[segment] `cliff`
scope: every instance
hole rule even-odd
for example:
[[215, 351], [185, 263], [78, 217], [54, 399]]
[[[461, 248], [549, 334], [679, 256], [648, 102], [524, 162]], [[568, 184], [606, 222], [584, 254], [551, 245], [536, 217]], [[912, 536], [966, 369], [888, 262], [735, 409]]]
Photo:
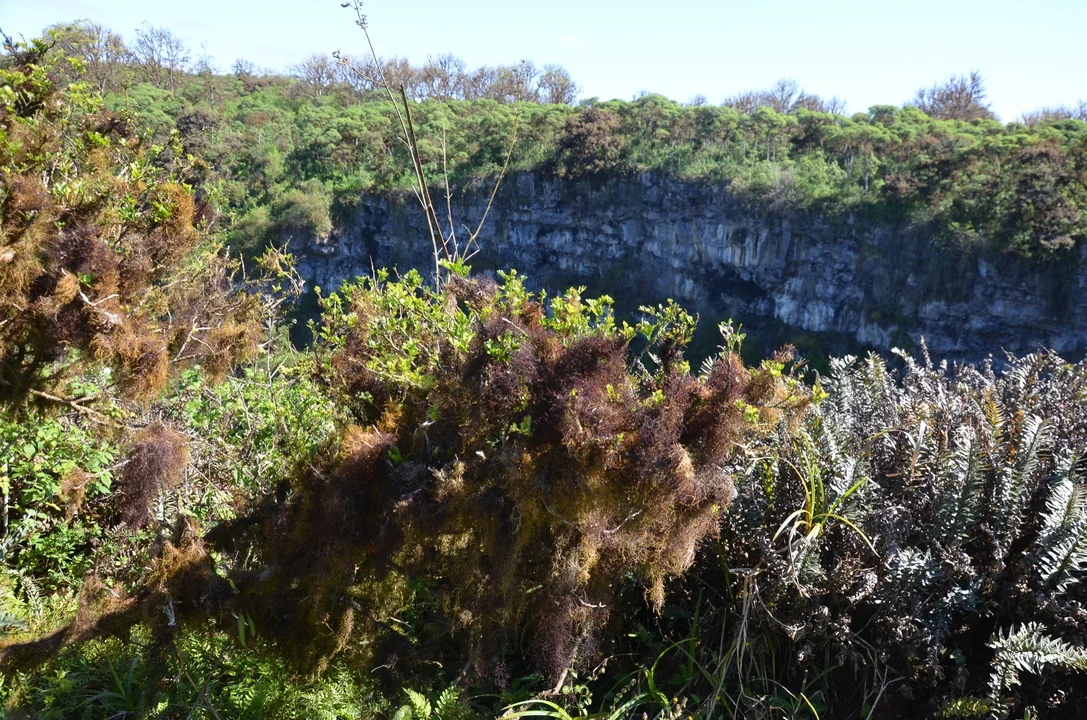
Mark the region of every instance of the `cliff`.
[[[774, 327], [762, 335], [773, 344], [798, 335], [822, 337], [829, 353], [858, 348], [914, 347], [922, 335], [934, 356], [973, 361], [1006, 350], [1020, 355], [1045, 345], [1071, 357], [1087, 350], [1087, 284], [1083, 244], [1062, 259], [1039, 263], [990, 253], [950, 248], [919, 231], [852, 220], [797, 219], [762, 215], [744, 209], [723, 186], [683, 182], [647, 175], [628, 180], [566, 182], [528, 172], [506, 178], [480, 238], [482, 251], [471, 263], [479, 271], [515, 267], [537, 286], [553, 290], [584, 284], [592, 294], [606, 292], [631, 303], [622, 310], [671, 298], [702, 314], [704, 327], [730, 317], [743, 320], [749, 328]], [[330, 236], [295, 247], [303, 276], [325, 289], [335, 289], [342, 280], [371, 272], [371, 267], [429, 268], [432, 262], [425, 223], [413, 196], [366, 196]], [[458, 221], [473, 225], [482, 214], [490, 188], [465, 192], [454, 207]]]

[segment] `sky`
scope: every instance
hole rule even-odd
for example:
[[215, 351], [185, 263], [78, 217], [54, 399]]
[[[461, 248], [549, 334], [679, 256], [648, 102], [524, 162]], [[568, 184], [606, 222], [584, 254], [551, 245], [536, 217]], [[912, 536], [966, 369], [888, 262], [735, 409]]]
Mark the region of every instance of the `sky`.
[[[921, 87], [976, 69], [984, 76], [993, 110], [1006, 122], [1041, 106], [1070, 105], [1087, 98], [1087, 0], [701, 0], [551, 0], [532, 2], [509, 0], [372, 0], [364, 6], [378, 54], [405, 56], [417, 64], [447, 51], [464, 58], [470, 66], [514, 63], [527, 57], [539, 65], [552, 62], [565, 66], [582, 88], [581, 97], [630, 99], [642, 91], [658, 92], [683, 102], [699, 93], [716, 103], [737, 92], [766, 88], [779, 78], [793, 78], [808, 91], [844, 99], [851, 113], [879, 104], [903, 104]], [[203, 43], [218, 68], [227, 70], [238, 57], [279, 71], [316, 52], [365, 54], [365, 41], [352, 13], [333, 0], [0, 0], [0, 28], [10, 35], [35, 36], [52, 23], [87, 18], [108, 26], [129, 40], [142, 22], [167, 27], [198, 55]]]

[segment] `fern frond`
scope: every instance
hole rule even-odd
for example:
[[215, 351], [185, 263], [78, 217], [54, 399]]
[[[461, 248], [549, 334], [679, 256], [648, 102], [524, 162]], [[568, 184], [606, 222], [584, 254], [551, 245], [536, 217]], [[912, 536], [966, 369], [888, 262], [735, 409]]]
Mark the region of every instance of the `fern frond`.
[[450, 686], [444, 690], [440, 694], [435, 706], [435, 711], [440, 718], [443, 718], [454, 710], [460, 698], [460, 689], [454, 686]]
[[1042, 451], [1049, 446], [1052, 427], [1039, 416], [1030, 415], [1023, 420], [1018, 433], [1009, 447], [1009, 463], [997, 475], [993, 495], [993, 517], [992, 532], [998, 554], [1002, 554], [1021, 518], [1031, 489], [1031, 480], [1039, 466]]
[[1057, 476], [1051, 484], [1051, 490], [1046, 502], [1046, 511], [1042, 519], [1041, 537], [1044, 538], [1058, 533], [1072, 523], [1077, 515], [1076, 508], [1080, 501], [1077, 496], [1083, 494], [1078, 492], [1075, 483], [1064, 474]]
[[1030, 353], [1014, 362], [1005, 370], [1003, 378], [1004, 383], [1012, 387], [1019, 389], [1027, 387], [1032, 377], [1036, 376], [1036, 368], [1040, 357], [1035, 353]]
[[1077, 469], [1081, 462], [1081, 457], [1078, 453], [1060, 460], [1057, 471], [1050, 485], [1050, 492], [1046, 502], [1046, 510], [1042, 518], [1042, 527], [1040, 533], [1040, 542], [1044, 543], [1048, 538], [1061, 534], [1067, 534], [1087, 518], [1087, 488], [1083, 483], [1083, 479]]
[[976, 446], [976, 438], [972, 429], [963, 426], [956, 434], [953, 449], [944, 458], [941, 470], [943, 488], [937, 501], [937, 534], [943, 546], [955, 546], [965, 541], [978, 520], [977, 499], [983, 485], [982, 460]]
[[901, 359], [904, 363], [909, 374], [913, 375], [921, 372], [921, 368], [912, 355], [907, 351], [897, 347], [891, 348], [891, 353]]
[[849, 456], [838, 455], [830, 459], [832, 464], [831, 473], [828, 484], [828, 501], [836, 501], [842, 498], [851, 490], [858, 481], [864, 483], [864, 471], [859, 465], [857, 459]]
[[701, 377], [706, 378], [710, 376], [717, 362], [717, 356], [710, 355], [701, 363], [700, 372]]
[[987, 422], [990, 436], [993, 440], [992, 445], [996, 444], [995, 439], [1002, 435], [1005, 424], [1005, 420], [1002, 411], [996, 401], [993, 389], [987, 386], [984, 391], [983, 399], [981, 402], [982, 408], [982, 412]]
[[1059, 541], [1041, 557], [1039, 569], [1045, 584], [1055, 589], [1059, 592], [1064, 592], [1073, 584], [1079, 580], [1079, 576], [1082, 571], [1087, 570], [1087, 531], [1081, 527], [1078, 533]]
[[44, 615], [45, 609], [45, 603], [41, 592], [36, 582], [30, 577], [24, 573], [20, 573], [20, 581], [26, 598], [26, 602], [33, 616], [39, 619]]
[[404, 690], [408, 698], [413, 720], [430, 720], [432, 713], [432, 707], [428, 698], [423, 694], [409, 688]]
[[22, 620], [10, 613], [0, 611], [0, 639], [14, 631], [22, 631], [26, 629], [26, 622]]
[[889, 559], [887, 569], [887, 580], [888, 586], [907, 592], [921, 594], [927, 593], [939, 575], [938, 563], [933, 557], [931, 551], [923, 552], [913, 547], [905, 547]]
[[1050, 490], [1034, 552], [1038, 562], [1038, 571], [1044, 585], [1062, 593], [1078, 580], [1080, 572], [1087, 569], [1087, 490], [1078, 471], [1081, 458], [1077, 453], [1061, 461], [1056, 475], [1050, 484]]
[[1087, 672], [1087, 650], [1073, 646], [1064, 641], [1045, 634], [1045, 628], [1038, 623], [1031, 622], [1023, 625], [1017, 630], [1010, 630], [1004, 635], [998, 633], [989, 641], [989, 646], [995, 653], [990, 681], [990, 694], [993, 701], [993, 713], [995, 717], [1006, 708], [1003, 696], [1010, 689], [1019, 684], [1021, 672], [1040, 673], [1050, 667]]

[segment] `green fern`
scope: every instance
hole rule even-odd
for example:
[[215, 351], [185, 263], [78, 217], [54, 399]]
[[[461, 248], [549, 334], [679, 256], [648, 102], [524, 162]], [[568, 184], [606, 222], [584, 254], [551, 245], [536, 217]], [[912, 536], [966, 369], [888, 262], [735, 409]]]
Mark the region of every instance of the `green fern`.
[[434, 703], [423, 693], [408, 688], [404, 690], [408, 700], [407, 704], [401, 706], [394, 715], [394, 720], [455, 720], [466, 716], [466, 708], [460, 705], [461, 689], [452, 685], [441, 692]]
[[451, 686], [447, 688], [440, 694], [436, 704], [435, 709], [438, 715], [443, 718], [456, 711], [457, 706], [461, 693], [459, 688]]
[[970, 696], [956, 699], [948, 703], [936, 717], [943, 718], [981, 718], [990, 714], [992, 705], [989, 699]]

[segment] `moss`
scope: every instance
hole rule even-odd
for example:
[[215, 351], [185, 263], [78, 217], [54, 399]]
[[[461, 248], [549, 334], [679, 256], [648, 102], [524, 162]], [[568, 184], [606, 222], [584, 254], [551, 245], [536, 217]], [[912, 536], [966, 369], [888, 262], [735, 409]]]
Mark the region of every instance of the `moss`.
[[[318, 672], [340, 653], [369, 658], [384, 643], [409, 667], [419, 657], [387, 630], [412, 578], [425, 578], [440, 604], [429, 616], [443, 630], [445, 647], [427, 648], [439, 656], [467, 651], [477, 677], [519, 637], [532, 637], [539, 668], [554, 679], [572, 664], [589, 662], [619, 587], [633, 579], [642, 583], [653, 606], [660, 609], [665, 580], [687, 570], [701, 541], [715, 534], [720, 513], [735, 494], [726, 465], [740, 461], [747, 441], [770, 432], [806, 407], [809, 396], [781, 374], [781, 358], [749, 372], [737, 355], [724, 351], [701, 375], [692, 375], [683, 355], [694, 321], [674, 305], [651, 310], [637, 328], [616, 326], [607, 302], [570, 292], [553, 301], [548, 314], [512, 273], [503, 282], [453, 279], [440, 294], [410, 274], [400, 281], [364, 279], [325, 300], [317, 369], [332, 396], [354, 411], [358, 426], [346, 430], [338, 460], [304, 471], [291, 484], [289, 497], [257, 503], [250, 517], [221, 525], [203, 539], [190, 524], [179, 528], [120, 617], [108, 612], [63, 635], [58, 647], [100, 635], [103, 626], [141, 622], [166, 595], [183, 604], [185, 617], [218, 617], [240, 607], [297, 668]], [[137, 525], [146, 517], [148, 497], [175, 482], [185, 459], [184, 441], [170, 430], [154, 425], [138, 437], [122, 483], [126, 520]], [[208, 559], [212, 550], [228, 551], [247, 546], [261, 569], [233, 568], [223, 578]], [[631, 339], [643, 335], [642, 360], [631, 366]], [[737, 401], [757, 412], [749, 419]]]

